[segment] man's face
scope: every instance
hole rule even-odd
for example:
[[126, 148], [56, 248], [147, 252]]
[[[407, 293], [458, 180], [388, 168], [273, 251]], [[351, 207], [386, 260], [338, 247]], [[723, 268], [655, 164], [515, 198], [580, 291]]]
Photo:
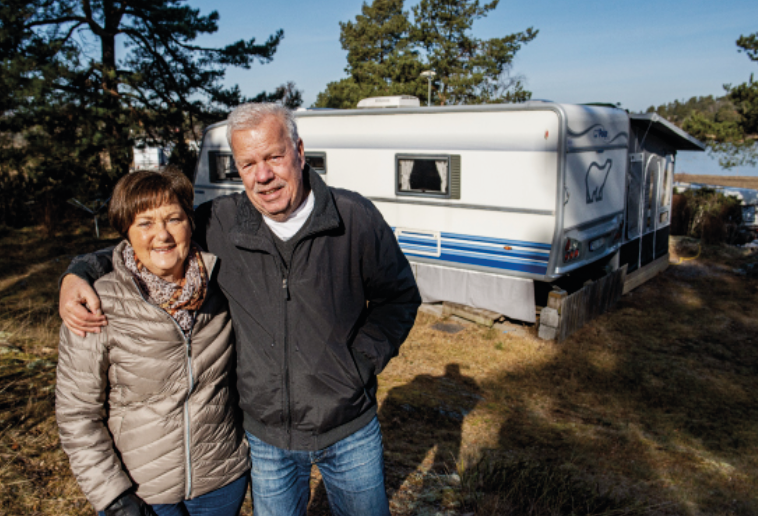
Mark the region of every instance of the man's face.
[[236, 164], [250, 201], [259, 212], [273, 220], [280, 222], [286, 220], [289, 216], [304, 200], [305, 194], [302, 176], [305, 163], [303, 142], [299, 140], [296, 148], [292, 143], [285, 125], [278, 117], [269, 116], [254, 129], [239, 130], [232, 133], [231, 144]]

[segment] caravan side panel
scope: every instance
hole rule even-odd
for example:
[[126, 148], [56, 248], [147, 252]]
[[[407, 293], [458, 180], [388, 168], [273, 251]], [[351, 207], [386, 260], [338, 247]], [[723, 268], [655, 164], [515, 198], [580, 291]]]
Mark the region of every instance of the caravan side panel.
[[[409, 113], [363, 115], [348, 111], [342, 115], [302, 114], [297, 123], [307, 151], [324, 152], [328, 163], [327, 180], [330, 185], [357, 191], [373, 201], [396, 232], [401, 246], [410, 260], [505, 275], [542, 278], [547, 274], [555, 228], [556, 204], [560, 162], [559, 155], [561, 122], [558, 113], [550, 110], [510, 110], [460, 112], [420, 111]], [[420, 194], [408, 196], [398, 192], [398, 156], [427, 156], [455, 156], [460, 164], [459, 199]]]

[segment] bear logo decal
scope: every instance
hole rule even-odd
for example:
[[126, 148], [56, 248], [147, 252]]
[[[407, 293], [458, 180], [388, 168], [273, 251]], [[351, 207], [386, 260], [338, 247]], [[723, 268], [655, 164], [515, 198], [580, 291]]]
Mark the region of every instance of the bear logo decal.
[[586, 184], [586, 203], [589, 204], [602, 201], [603, 197], [603, 190], [608, 176], [612, 166], [612, 160], [608, 158], [602, 166], [596, 162], [594, 162], [590, 165], [586, 174], [585, 182]]

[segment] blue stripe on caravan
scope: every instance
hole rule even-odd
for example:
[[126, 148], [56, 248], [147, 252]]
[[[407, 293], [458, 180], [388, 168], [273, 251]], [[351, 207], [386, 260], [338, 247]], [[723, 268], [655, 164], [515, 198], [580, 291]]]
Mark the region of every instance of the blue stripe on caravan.
[[[540, 274], [545, 274], [547, 271], [547, 266], [542, 264], [531, 262], [517, 262], [504, 260], [492, 259], [462, 255], [456, 255], [443, 252], [440, 257], [433, 257], [427, 256], [424, 258], [429, 258], [436, 261], [440, 261], [476, 265], [503, 270], [512, 270]], [[403, 251], [412, 253], [414, 249], [408, 249], [403, 246]]]
[[[510, 270], [542, 275], [547, 273], [547, 265], [552, 247], [550, 244], [448, 233], [440, 233], [441, 256], [424, 256], [425, 258], [440, 261], [473, 265], [503, 270]], [[416, 253], [422, 256], [428, 253], [437, 251], [437, 238], [422, 231], [404, 230], [399, 240], [399, 244], [403, 251], [412, 255]], [[515, 251], [505, 251], [504, 246], [523, 248]], [[491, 245], [476, 245], [477, 242]]]
[[530, 273], [543, 274], [547, 273], [547, 266], [543, 265], [525, 262], [518, 263], [510, 262], [506, 262], [466, 256], [455, 256], [444, 253], [437, 259], [444, 261], [469, 264], [505, 270], [512, 270]]
[[[500, 248], [479, 246], [451, 245], [446, 242], [442, 242], [442, 251], [458, 251], [458, 254], [466, 253], [480, 255], [484, 257], [509, 257], [548, 262], [549, 258], [549, 254], [543, 253], [534, 253], [515, 251], [507, 251]], [[401, 247], [405, 248], [411, 246], [425, 250], [437, 250], [436, 240], [407, 238], [403, 235], [399, 240]]]
[[498, 239], [496, 238], [475, 236], [451, 233], [441, 233], [441, 237], [444, 239], [448, 239], [465, 240], [475, 242], [491, 243], [495, 244], [525, 247], [531, 247], [536, 249], [551, 250], [551, 244], [523, 241]]
[[468, 263], [469, 259], [476, 260], [485, 260], [493, 263], [530, 264], [541, 267], [546, 266], [547, 260], [533, 260], [516, 256], [496, 256], [477, 253], [470, 253], [463, 251], [451, 251], [443, 248], [440, 257], [432, 256], [428, 255], [437, 251], [437, 246], [404, 244], [400, 244], [400, 249], [407, 254], [414, 254], [425, 255], [436, 260], [446, 259], [452, 261], [460, 261]]
[[540, 262], [511, 257], [507, 258], [503, 257], [486, 256], [457, 252], [442, 252], [440, 257], [430, 256], [427, 252], [434, 251], [437, 249], [424, 248], [416, 246], [401, 246], [402, 251], [411, 256], [416, 255], [423, 256], [435, 260], [443, 260], [464, 263], [473, 263], [479, 261], [485, 261], [491, 264], [490, 266], [496, 267], [502, 269], [512, 269], [514, 265], [532, 265], [535, 267], [547, 269], [545, 262]]
[[443, 246], [443, 252], [449, 252], [452, 254], [475, 256], [480, 256], [486, 258], [501, 258], [499, 259], [510, 258], [528, 260], [548, 263], [549, 255], [541, 254], [500, 251], [493, 253], [486, 253], [478, 251], [472, 251], [464, 249], [459, 249], [454, 246]]

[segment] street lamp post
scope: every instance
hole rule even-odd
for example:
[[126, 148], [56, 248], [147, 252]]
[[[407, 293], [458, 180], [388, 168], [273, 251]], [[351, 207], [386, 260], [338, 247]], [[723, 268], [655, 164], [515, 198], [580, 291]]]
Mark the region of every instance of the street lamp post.
[[428, 93], [427, 106], [429, 107], [431, 104], [431, 82], [433, 77], [436, 76], [436, 72], [435, 72], [431, 70], [426, 70], [428, 71], [424, 71], [419, 75], [422, 77], [426, 77], [428, 80]]

